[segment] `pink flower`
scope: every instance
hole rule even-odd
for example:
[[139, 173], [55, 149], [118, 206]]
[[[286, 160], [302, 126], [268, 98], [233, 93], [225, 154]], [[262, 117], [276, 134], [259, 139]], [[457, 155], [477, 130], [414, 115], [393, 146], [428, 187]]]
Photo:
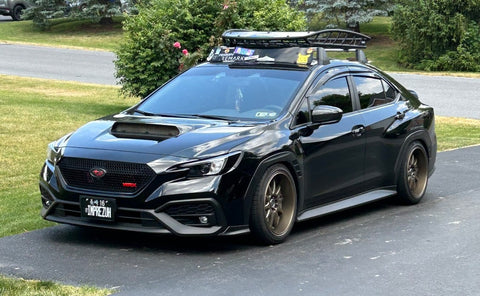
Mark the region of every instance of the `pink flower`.
[[225, 10], [229, 8], [230, 7], [226, 4], [224, 5], [223, 6], [223, 10]]
[[184, 55], [188, 55], [189, 53], [187, 49], [183, 49], [182, 52]]
[[175, 42], [173, 45], [174, 47], [179, 49], [180, 47], [181, 49], [181, 44], [179, 42]]

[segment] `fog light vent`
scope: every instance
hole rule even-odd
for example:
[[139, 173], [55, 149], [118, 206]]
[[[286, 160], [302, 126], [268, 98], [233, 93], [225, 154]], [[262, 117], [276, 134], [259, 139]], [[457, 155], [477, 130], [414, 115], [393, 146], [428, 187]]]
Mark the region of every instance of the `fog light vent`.
[[41, 195], [42, 203], [45, 208], [49, 208], [52, 204], [54, 200], [53, 198], [48, 191], [44, 188], [40, 186], [40, 191]]

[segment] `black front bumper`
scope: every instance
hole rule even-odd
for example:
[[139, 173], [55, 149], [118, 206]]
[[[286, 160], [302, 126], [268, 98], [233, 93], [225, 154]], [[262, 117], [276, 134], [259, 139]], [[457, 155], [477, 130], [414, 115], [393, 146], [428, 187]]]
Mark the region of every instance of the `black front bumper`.
[[[205, 179], [189, 180], [175, 179], [160, 185], [154, 182], [136, 195], [110, 195], [106, 192], [82, 191], [77, 188], [71, 188], [65, 182], [59, 169], [47, 161], [42, 170], [40, 178], [40, 189], [43, 207], [41, 213], [43, 218], [50, 221], [67, 224], [120, 230], [150, 233], [170, 233], [180, 236], [208, 236], [237, 234], [249, 231], [248, 223], [245, 218], [243, 198], [232, 198], [221, 191], [221, 178], [229, 179], [233, 176], [213, 176]], [[104, 221], [92, 218], [82, 217], [79, 198], [86, 195], [96, 197], [113, 197], [118, 201], [114, 221]], [[238, 175], [234, 178], [238, 180]]]

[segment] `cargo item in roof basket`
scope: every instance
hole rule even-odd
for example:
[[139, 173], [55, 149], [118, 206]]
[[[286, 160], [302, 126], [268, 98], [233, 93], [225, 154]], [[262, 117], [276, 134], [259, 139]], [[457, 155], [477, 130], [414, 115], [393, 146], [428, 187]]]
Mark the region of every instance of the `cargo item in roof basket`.
[[233, 47], [221, 46], [213, 49], [207, 59], [207, 61], [215, 63], [255, 62], [270, 63], [283, 63], [296, 64], [300, 66], [314, 65], [317, 64], [317, 48], [301, 48], [297, 47], [283, 48], [262, 48], [258, 49], [239, 47]]

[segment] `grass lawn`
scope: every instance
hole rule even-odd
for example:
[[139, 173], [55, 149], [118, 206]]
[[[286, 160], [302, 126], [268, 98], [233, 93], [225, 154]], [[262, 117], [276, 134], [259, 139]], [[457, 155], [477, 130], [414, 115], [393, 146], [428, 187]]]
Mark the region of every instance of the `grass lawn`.
[[47, 31], [40, 31], [34, 27], [32, 21], [8, 22], [2, 22], [0, 25], [0, 42], [28, 43], [32, 44], [65, 47], [81, 48], [112, 51], [116, 49], [123, 35], [121, 27], [122, 18], [116, 17], [112, 25], [103, 26], [98, 24], [94, 24], [88, 21], [71, 21], [67, 22], [61, 19], [57, 20], [53, 26]]
[[39, 217], [40, 205], [40, 197], [38, 187], [38, 176], [45, 157], [46, 146], [50, 142], [94, 119], [117, 112], [134, 104], [138, 99], [120, 97], [118, 87], [102, 86], [47, 80], [24, 78], [0, 75], [0, 113], [2, 117], [0, 124], [0, 142], [2, 146], [0, 153], [0, 225], [0, 237], [19, 233], [52, 225]]
[[51, 282], [17, 279], [13, 279], [2, 276], [0, 276], [0, 295], [5, 296], [29, 296], [33, 295], [40, 296], [69, 296], [73, 295], [78, 296], [100, 296], [109, 295], [114, 291], [106, 289], [99, 289], [91, 287], [77, 287], [61, 285]]
[[480, 144], [480, 120], [450, 117], [436, 116], [436, 130], [438, 141], [438, 150], [443, 151], [463, 147]]

